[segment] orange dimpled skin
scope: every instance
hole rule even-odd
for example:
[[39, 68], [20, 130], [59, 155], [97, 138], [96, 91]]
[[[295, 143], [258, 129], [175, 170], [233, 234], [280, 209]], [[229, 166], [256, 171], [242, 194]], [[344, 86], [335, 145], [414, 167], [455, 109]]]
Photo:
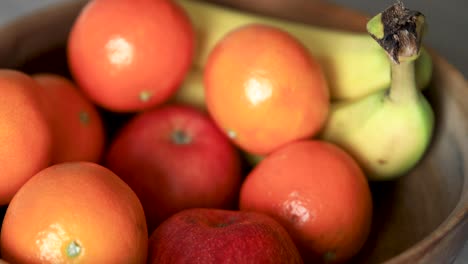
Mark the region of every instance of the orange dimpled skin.
[[129, 112], [143, 110], [163, 102], [173, 94], [183, 80], [192, 62], [195, 35], [190, 20], [184, 11], [176, 2], [168, 0], [91, 0], [83, 9], [72, 27], [68, 41], [68, 60], [71, 73], [78, 84], [91, 99], [102, 107], [119, 112]]
[[226, 35], [213, 50], [208, 59], [204, 74], [205, 91], [207, 107], [210, 113], [219, 125], [242, 149], [255, 154], [266, 154], [290, 141], [314, 136], [322, 127], [326, 119], [329, 108], [329, 92], [320, 66], [312, 55], [298, 41], [288, 34], [274, 27], [252, 24], [237, 29]]
[[358, 252], [365, 242], [370, 231], [372, 212], [372, 203], [370, 190], [366, 179], [362, 171], [353, 158], [337, 146], [321, 141], [304, 140], [291, 143], [275, 151], [265, 158], [247, 177], [242, 187], [240, 197], [240, 209], [245, 210], [250, 210], [262, 212], [270, 215], [284, 225], [295, 241], [303, 254], [304, 259], [314, 263], [341, 263], [348, 260]]
[[52, 164], [68, 161], [81, 161], [100, 162], [104, 148], [105, 138], [103, 121], [98, 111], [88, 98], [84, 96], [76, 85], [66, 78], [58, 75], [41, 73], [33, 75], [33, 79], [40, 84], [41, 88], [39, 93], [44, 103], [47, 114], [50, 122], [53, 139], [52, 154]]
[[5, 215], [1, 235], [1, 254], [4, 259], [12, 263], [145, 263], [147, 254], [148, 236], [143, 209], [136, 195], [119, 177], [109, 170], [97, 164], [86, 162], [70, 162], [51, 166], [38, 173], [26, 183], [12, 200]]
[[51, 146], [51, 135], [49, 127], [37, 93], [38, 86], [30, 77], [23, 73], [18, 71], [5, 69], [0, 71], [0, 205], [4, 205], [8, 203], [20, 187], [31, 177], [40, 170], [48, 166], [50, 160]]

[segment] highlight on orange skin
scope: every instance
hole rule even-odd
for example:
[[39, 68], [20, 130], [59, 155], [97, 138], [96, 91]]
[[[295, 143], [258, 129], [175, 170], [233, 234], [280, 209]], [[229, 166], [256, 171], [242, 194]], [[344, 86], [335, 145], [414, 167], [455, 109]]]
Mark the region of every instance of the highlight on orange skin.
[[329, 91], [321, 67], [312, 55], [295, 39], [291, 35], [276, 28], [262, 25], [252, 24], [237, 29], [231, 32], [222, 39], [214, 49], [208, 58], [204, 73], [204, 80], [207, 109], [218, 124], [233, 140], [242, 149], [255, 154], [266, 154], [291, 141], [314, 136], [322, 127], [326, 119], [329, 109]]

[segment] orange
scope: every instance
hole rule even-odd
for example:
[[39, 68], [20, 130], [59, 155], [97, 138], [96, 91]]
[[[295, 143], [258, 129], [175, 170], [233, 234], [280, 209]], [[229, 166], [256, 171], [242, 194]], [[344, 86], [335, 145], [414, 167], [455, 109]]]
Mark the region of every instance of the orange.
[[277, 28], [263, 25], [251, 24], [239, 28], [227, 34], [214, 48], [208, 58], [204, 73], [204, 78], [206, 101], [208, 110], [218, 124], [232, 139], [236, 144], [244, 150], [255, 154], [266, 154], [291, 141], [314, 136], [322, 127], [326, 119], [329, 108], [329, 92], [322, 70], [315, 57], [310, 54], [299, 41], [287, 33]]
[[114, 173], [102, 166], [88, 162], [69, 162], [54, 165], [43, 170], [31, 178], [17, 193], [12, 200], [7, 210], [4, 220], [1, 233], [1, 255], [7, 262], [15, 263], [145, 263], [147, 254], [148, 236], [143, 209], [135, 193]]
[[191, 22], [183, 9], [175, 1], [167, 0], [140, 0], [136, 1], [122, 0], [93, 0], [88, 2], [81, 12], [73, 25], [68, 40], [68, 64], [73, 77], [86, 94], [97, 104], [109, 110], [121, 112], [131, 112], [146, 109], [166, 101], [176, 90], [185, 77], [191, 65], [194, 51], [195, 36]]
[[37, 94], [37, 85], [29, 76], [24, 73], [14, 70], [1, 69], [0, 72], [0, 205], [4, 205], [8, 203], [20, 187], [31, 177], [49, 164], [51, 149], [51, 132]]
[[44, 102], [46, 113], [49, 118], [53, 138], [52, 155], [52, 164], [68, 161], [83, 161], [100, 162], [104, 149], [104, 144], [105, 138], [103, 121], [97, 109], [88, 98], [84, 96], [76, 85], [70, 80], [64, 77], [53, 74], [42, 73], [31, 76], [40, 84], [41, 88], [39, 93]]
[[365, 242], [370, 231], [372, 212], [372, 199], [367, 180], [363, 172], [354, 159], [340, 148], [324, 141], [312, 140], [303, 140], [290, 143], [267, 156], [259, 163], [247, 177], [241, 189], [240, 198], [240, 210], [251, 210], [265, 213], [271, 216], [283, 224], [291, 235], [301, 251], [306, 263], [335, 263], [347, 261], [358, 252]]

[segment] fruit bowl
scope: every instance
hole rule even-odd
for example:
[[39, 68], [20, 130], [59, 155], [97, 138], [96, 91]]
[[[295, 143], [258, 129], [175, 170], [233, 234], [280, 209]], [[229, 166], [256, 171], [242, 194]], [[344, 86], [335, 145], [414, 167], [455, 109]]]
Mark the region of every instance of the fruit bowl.
[[[434, 72], [430, 87], [424, 92], [435, 110], [436, 130], [431, 146], [424, 158], [409, 174], [390, 182], [371, 182], [374, 203], [374, 216], [371, 233], [365, 246], [352, 262], [357, 263], [450, 263], [455, 259], [468, 236], [468, 139], [468, 83], [458, 71], [436, 52], [430, 49], [434, 64]], [[51, 72], [70, 77], [68, 70], [65, 52], [66, 41], [71, 25], [86, 1], [81, 0], [66, 2], [46, 8], [14, 21], [0, 29], [0, 67], [20, 69], [28, 73]], [[324, 26], [359, 31], [364, 30], [367, 19], [365, 15], [334, 5], [312, 1], [287, 1], [273, 0], [253, 1], [210, 0], [221, 4], [257, 13]], [[103, 111], [110, 134], [126, 117], [116, 117]]]

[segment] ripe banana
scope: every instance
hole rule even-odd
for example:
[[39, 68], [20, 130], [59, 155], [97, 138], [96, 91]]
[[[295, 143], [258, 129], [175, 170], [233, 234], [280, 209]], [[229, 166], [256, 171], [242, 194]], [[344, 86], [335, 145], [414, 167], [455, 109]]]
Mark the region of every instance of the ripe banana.
[[[384, 89], [390, 85], [390, 65], [386, 54], [368, 34], [342, 31], [322, 28], [310, 25], [244, 12], [201, 1], [185, 0], [176, 0], [185, 9], [191, 20], [197, 33], [197, 48], [194, 63], [195, 68], [203, 69], [208, 56], [215, 45], [229, 32], [240, 26], [252, 23], [260, 23], [277, 27], [288, 32], [299, 40], [318, 60], [322, 66], [329, 85], [331, 100], [339, 100], [359, 98], [378, 90]], [[420, 87], [425, 87], [431, 78], [432, 64], [429, 54], [423, 51], [418, 68], [418, 82]], [[187, 81], [181, 88], [180, 94], [184, 93], [185, 85], [191, 83]], [[198, 95], [195, 99], [185, 96], [190, 101], [202, 98]], [[200, 105], [199, 100], [196, 104]]]
[[[396, 38], [388, 38], [384, 33], [392, 30], [382, 30], [383, 26], [389, 27], [382, 17], [390, 17], [391, 21], [402, 20], [399, 16], [389, 16], [395, 13], [406, 13], [410, 11], [399, 2], [385, 11], [387, 15], [379, 15], [370, 20], [368, 24], [368, 30], [388, 53], [392, 77], [390, 89], [378, 91], [364, 98], [332, 104], [330, 116], [319, 138], [333, 142], [345, 149], [357, 159], [371, 180], [384, 180], [393, 179], [405, 174], [420, 160], [429, 145], [434, 126], [434, 115], [431, 107], [426, 99], [416, 87], [415, 74], [415, 60], [419, 55], [418, 51], [420, 42], [421, 29], [424, 24], [422, 14], [418, 13], [412, 26], [409, 21], [405, 27], [397, 30]], [[389, 39], [393, 39], [395, 43], [385, 42]], [[408, 36], [414, 33], [414, 38]], [[412, 31], [415, 27], [416, 31]]]

